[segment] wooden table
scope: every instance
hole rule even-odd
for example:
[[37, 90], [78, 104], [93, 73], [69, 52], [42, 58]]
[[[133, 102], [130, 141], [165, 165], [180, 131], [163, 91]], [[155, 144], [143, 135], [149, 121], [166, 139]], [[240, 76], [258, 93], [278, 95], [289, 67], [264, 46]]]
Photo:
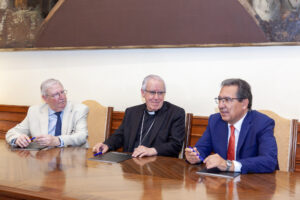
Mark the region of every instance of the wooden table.
[[162, 157], [150, 157], [139, 159], [131, 159], [118, 164], [111, 164], [88, 160], [92, 155], [91, 149], [75, 148], [57, 148], [39, 151], [11, 151], [7, 144], [2, 140], [0, 140], [0, 199], [80, 199], [89, 200], [107, 199], [111, 200], [116, 199], [126, 199], [130, 200], [139, 199], [163, 199], [167, 200], [180, 199], [185, 199], [189, 200], [196, 199], [260, 199], [264, 200], [271, 199], [275, 200], [292, 199], [300, 199], [300, 173], [294, 173], [278, 172], [271, 174], [258, 174], [242, 175], [234, 180], [230, 179], [211, 177], [202, 177], [194, 173], [202, 167], [187, 164], [184, 160], [174, 158]]

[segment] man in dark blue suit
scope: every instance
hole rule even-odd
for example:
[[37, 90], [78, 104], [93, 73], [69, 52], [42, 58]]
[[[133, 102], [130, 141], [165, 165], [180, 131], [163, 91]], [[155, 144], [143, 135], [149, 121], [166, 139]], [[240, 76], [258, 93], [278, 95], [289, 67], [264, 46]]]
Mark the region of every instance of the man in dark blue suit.
[[263, 114], [251, 109], [252, 103], [251, 87], [246, 81], [239, 79], [227, 79], [222, 82], [222, 87], [219, 95], [216, 99], [220, 113], [211, 115], [209, 119], [207, 128], [203, 135], [198, 141], [193, 149], [186, 148], [185, 153], [187, 161], [193, 164], [199, 163], [203, 161], [208, 169], [216, 167], [222, 171], [232, 171], [244, 173], [268, 173], [278, 169], [277, 152], [277, 146], [273, 131], [275, 125], [274, 120]]

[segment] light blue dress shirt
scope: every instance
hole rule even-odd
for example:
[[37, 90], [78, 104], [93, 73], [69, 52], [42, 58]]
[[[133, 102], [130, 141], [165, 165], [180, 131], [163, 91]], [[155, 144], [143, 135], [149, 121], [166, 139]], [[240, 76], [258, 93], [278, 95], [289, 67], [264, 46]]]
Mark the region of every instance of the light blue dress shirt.
[[[55, 136], [55, 131], [57, 120], [57, 115], [55, 115], [55, 111], [53, 111], [50, 107], [48, 110], [48, 134], [53, 135], [51, 136]], [[57, 147], [63, 147], [64, 145], [64, 143], [61, 137], [62, 136], [58, 136], [58, 137], [60, 141], [60, 145]], [[64, 111], [62, 111], [60, 115], [62, 121], [63, 118], [63, 115]]]

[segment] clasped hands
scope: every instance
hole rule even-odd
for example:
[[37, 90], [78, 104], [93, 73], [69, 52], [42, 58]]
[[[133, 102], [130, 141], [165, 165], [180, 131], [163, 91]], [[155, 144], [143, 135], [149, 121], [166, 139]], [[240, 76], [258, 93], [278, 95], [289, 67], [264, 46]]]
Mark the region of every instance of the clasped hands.
[[[157, 152], [155, 148], [149, 148], [141, 145], [136, 148], [135, 147], [133, 154], [132, 152], [132, 157], [140, 157], [149, 156], [153, 156], [157, 155]], [[106, 153], [109, 149], [109, 147], [105, 144], [101, 143], [97, 143], [93, 148], [93, 152], [95, 152], [97, 153], [101, 151], [102, 153]]]
[[15, 144], [20, 147], [23, 148], [27, 147], [30, 143], [34, 141], [40, 145], [47, 146], [58, 146], [60, 145], [60, 141], [58, 137], [47, 134], [38, 136], [32, 141], [27, 135], [23, 134], [22, 134], [16, 139]]
[[[225, 171], [227, 167], [226, 162], [219, 154], [214, 154], [209, 156], [204, 159], [203, 163], [205, 163], [207, 169], [209, 169], [217, 167], [219, 170], [224, 171]], [[185, 150], [185, 154], [186, 158], [189, 163], [194, 164], [198, 163], [201, 161], [198, 155], [199, 155], [199, 153], [195, 147], [193, 149], [189, 148], [186, 148]]]

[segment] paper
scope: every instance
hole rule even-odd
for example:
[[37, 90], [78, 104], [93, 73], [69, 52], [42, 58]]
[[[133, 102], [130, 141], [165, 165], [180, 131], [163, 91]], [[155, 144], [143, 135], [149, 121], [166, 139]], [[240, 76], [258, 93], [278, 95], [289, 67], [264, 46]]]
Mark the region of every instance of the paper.
[[218, 168], [206, 169], [207, 168], [203, 169], [197, 172], [196, 173], [200, 175], [213, 176], [217, 177], [230, 178], [234, 178], [240, 175], [240, 173], [238, 172], [230, 172], [220, 171]]
[[14, 150], [35, 150], [37, 151], [42, 149], [47, 148], [47, 146], [43, 146], [38, 144], [39, 143], [33, 142], [31, 142], [27, 147], [23, 148], [22, 148], [18, 146], [12, 146], [11, 149]]
[[107, 153], [90, 158], [88, 159], [92, 160], [96, 160], [102, 162], [114, 163], [118, 163], [132, 158], [131, 154], [118, 152], [109, 152]]

